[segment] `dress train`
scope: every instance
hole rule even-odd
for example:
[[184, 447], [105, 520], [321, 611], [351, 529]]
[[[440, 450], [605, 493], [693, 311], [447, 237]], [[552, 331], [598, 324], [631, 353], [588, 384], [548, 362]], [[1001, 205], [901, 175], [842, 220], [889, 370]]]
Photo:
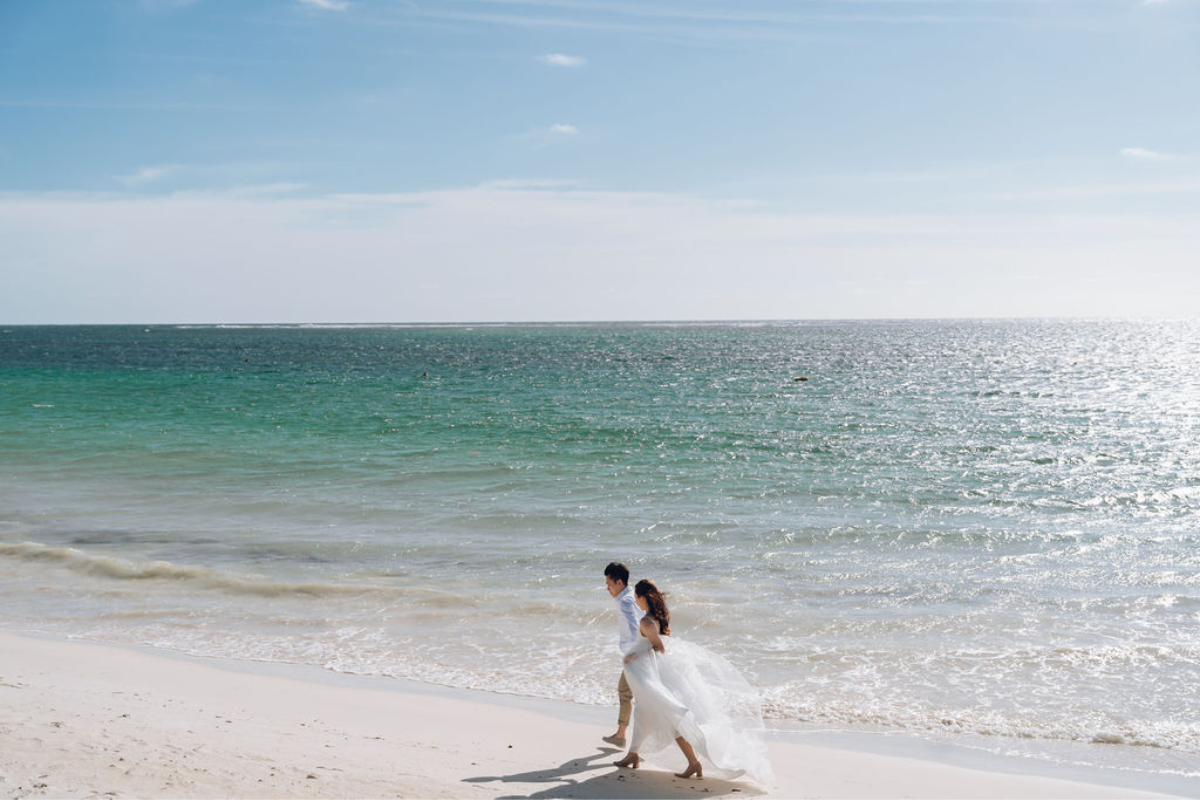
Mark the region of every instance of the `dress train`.
[[726, 659], [702, 647], [671, 637], [664, 637], [665, 654], [654, 653], [647, 639], [641, 637], [634, 651], [637, 657], [625, 665], [626, 678], [633, 692], [635, 701], [630, 752], [646, 756], [675, 745], [675, 739], [680, 735], [691, 744], [707, 775], [723, 779], [735, 779], [744, 774], [766, 787], [773, 783], [773, 775], [763, 739], [764, 730], [758, 693]]

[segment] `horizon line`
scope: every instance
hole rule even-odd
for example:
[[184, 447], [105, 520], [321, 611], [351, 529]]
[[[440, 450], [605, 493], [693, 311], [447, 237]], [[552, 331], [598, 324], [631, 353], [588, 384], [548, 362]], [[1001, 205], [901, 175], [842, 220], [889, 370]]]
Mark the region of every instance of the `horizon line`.
[[67, 322], [40, 322], [0, 323], [0, 329], [43, 327], [128, 327], [161, 328], [295, 328], [329, 329], [503, 327], [595, 327], [672, 325], [689, 326], [752, 325], [794, 325], [840, 323], [972, 322], [1055, 321], [1140, 321], [1151, 322], [1190, 321], [1200, 319], [1200, 314], [1187, 315], [1030, 315], [875, 317], [728, 318], [569, 320], [515, 320], [324, 322]]

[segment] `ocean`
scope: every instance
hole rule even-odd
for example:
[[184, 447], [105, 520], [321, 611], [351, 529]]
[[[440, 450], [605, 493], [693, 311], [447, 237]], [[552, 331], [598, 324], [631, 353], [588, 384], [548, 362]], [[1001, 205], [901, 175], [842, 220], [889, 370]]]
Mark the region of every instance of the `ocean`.
[[1181, 777], [1200, 777], [1200, 321], [992, 320], [504, 325], [0, 327], [0, 627], [212, 656], [318, 665], [331, 670], [615, 707], [616, 618], [601, 572], [617, 559], [667, 592], [675, 634], [726, 655], [762, 690], [769, 728], [909, 735], [1048, 761]]

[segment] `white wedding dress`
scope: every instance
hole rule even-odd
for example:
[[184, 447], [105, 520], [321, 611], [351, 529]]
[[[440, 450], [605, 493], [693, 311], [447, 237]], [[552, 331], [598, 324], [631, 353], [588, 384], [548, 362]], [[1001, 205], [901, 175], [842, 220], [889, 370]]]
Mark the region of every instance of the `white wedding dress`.
[[681, 736], [691, 744], [707, 776], [729, 780], [745, 775], [765, 786], [773, 785], [773, 775], [764, 743], [760, 700], [757, 692], [726, 659], [699, 646], [668, 636], [661, 637], [666, 653], [655, 653], [645, 636], [639, 636], [634, 652], [637, 657], [624, 665], [625, 675], [634, 696], [633, 727], [629, 752], [645, 756], [675, 746], [675, 739]]

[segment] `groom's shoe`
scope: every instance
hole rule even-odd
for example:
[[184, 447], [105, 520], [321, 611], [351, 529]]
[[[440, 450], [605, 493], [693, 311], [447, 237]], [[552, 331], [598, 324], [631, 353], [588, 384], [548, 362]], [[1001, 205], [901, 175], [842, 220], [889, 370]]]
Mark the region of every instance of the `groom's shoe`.
[[615, 746], [623, 748], [626, 744], [626, 738], [613, 735], [614, 736], [606, 736], [602, 737], [602, 740]]

